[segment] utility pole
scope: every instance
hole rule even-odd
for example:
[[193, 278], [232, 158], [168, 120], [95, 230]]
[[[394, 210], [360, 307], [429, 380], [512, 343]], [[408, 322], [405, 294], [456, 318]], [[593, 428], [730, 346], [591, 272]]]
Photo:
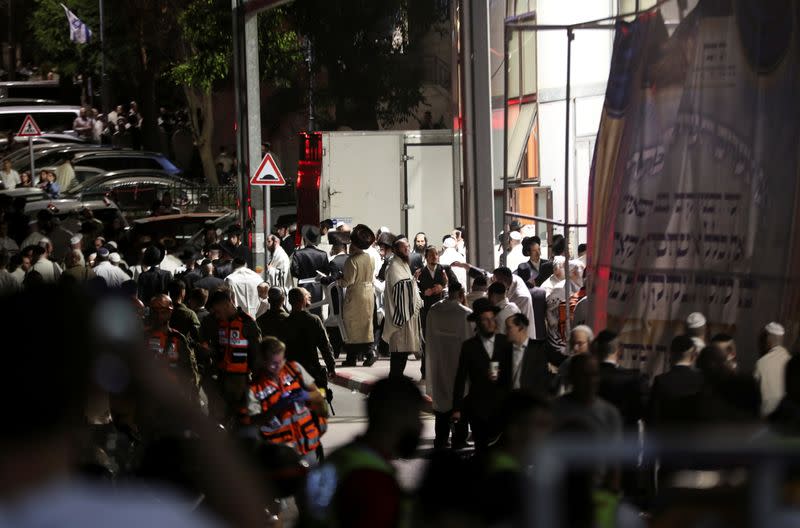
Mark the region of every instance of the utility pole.
[[260, 12], [274, 8], [286, 3], [291, 0], [232, 0], [235, 110], [236, 123], [237, 167], [239, 188], [240, 214], [244, 238], [251, 250], [254, 270], [266, 271], [266, 235], [271, 225], [269, 192], [258, 191], [251, 193], [250, 178], [261, 161], [260, 146], [261, 142], [260, 78], [258, 52], [259, 37], [258, 32], [257, 17]]
[[16, 49], [14, 35], [13, 0], [7, 0], [8, 4], [8, 55], [9, 59], [8, 68], [8, 80], [12, 81], [16, 80]]
[[306, 58], [308, 78], [308, 124], [307, 131], [312, 133], [315, 129], [314, 105], [313, 100], [314, 86], [313, 67], [313, 46], [310, 38], [306, 37]]

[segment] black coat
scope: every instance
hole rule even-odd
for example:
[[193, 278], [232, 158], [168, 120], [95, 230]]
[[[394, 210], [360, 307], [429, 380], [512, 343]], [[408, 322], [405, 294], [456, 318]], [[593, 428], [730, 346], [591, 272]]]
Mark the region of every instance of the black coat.
[[539, 265], [539, 269], [538, 273], [531, 265], [529, 260], [519, 265], [516, 271], [516, 274], [525, 281], [529, 288], [542, 286], [540, 285], [553, 274], [553, 269], [554, 269], [552, 261], [541, 259]]
[[666, 427], [684, 424], [690, 419], [689, 399], [699, 393], [703, 387], [703, 376], [699, 371], [689, 366], [675, 365], [667, 372], [655, 377], [653, 383], [649, 400], [647, 414], [648, 424], [653, 427]]
[[633, 427], [644, 414], [644, 404], [646, 400], [646, 379], [636, 371], [620, 367], [603, 361], [600, 365], [600, 379], [598, 395], [615, 406], [620, 412], [626, 426]]
[[[307, 246], [294, 252], [291, 258], [291, 270], [292, 276], [299, 280], [304, 279], [308, 279], [317, 277], [317, 271], [327, 274], [329, 266], [327, 254], [323, 251], [313, 246]], [[322, 289], [320, 283], [308, 283], [301, 285], [311, 293], [313, 301], [318, 301], [322, 299]]]
[[147, 306], [150, 300], [155, 296], [161, 294], [166, 294], [168, 285], [173, 276], [168, 272], [159, 268], [158, 266], [153, 266], [139, 275], [138, 280], [138, 298]]
[[424, 304], [424, 310], [426, 311], [437, 302], [443, 299], [444, 293], [440, 293], [427, 296], [424, 294], [425, 290], [433, 287], [438, 284], [444, 288], [448, 285], [448, 280], [446, 272], [442, 266], [437, 263], [432, 277], [425, 265], [421, 270], [418, 281], [418, 285]]
[[219, 244], [230, 254], [232, 258], [241, 258], [247, 263], [248, 267], [252, 268], [252, 255], [249, 249], [246, 245], [240, 243], [236, 247], [232, 244], [227, 239]]
[[[455, 380], [453, 410], [458, 411], [464, 410], [470, 415], [488, 419], [495, 410], [507, 391], [508, 383], [508, 376], [507, 372], [510, 367], [509, 347], [506, 337], [501, 334], [496, 334], [492, 360], [500, 363], [499, 367], [500, 371], [497, 381], [490, 380], [490, 360], [479, 336], [475, 336], [465, 341], [462, 346]], [[465, 385], [469, 380], [469, 393], [464, 397]]]
[[[520, 381], [520, 389], [544, 397], [554, 396], [557, 389], [557, 376], [551, 373], [548, 367], [549, 362], [558, 367], [566, 358], [559, 350], [553, 347], [545, 340], [529, 340], [522, 359]], [[510, 389], [513, 385], [513, 345], [509, 341], [506, 345], [507, 349], [504, 354], [508, 356], [510, 368], [504, 372], [502, 382]]]
[[337, 279], [341, 278], [343, 275], [344, 264], [349, 256], [347, 253], [337, 255], [329, 261], [328, 266], [328, 273], [332, 278]]
[[327, 333], [320, 318], [307, 311], [292, 311], [285, 320], [284, 329], [284, 335], [286, 342], [286, 358], [299, 363], [314, 377], [315, 383], [319, 386], [326, 386], [326, 380], [319, 362], [318, 349], [321, 354], [329, 371], [334, 373], [335, 365], [331, 347]]
[[544, 339], [547, 335], [546, 319], [547, 317], [547, 306], [546, 291], [540, 287], [530, 288], [530, 290], [532, 301], [532, 307], [534, 315], [534, 319], [531, 323], [535, 325], [537, 339]]

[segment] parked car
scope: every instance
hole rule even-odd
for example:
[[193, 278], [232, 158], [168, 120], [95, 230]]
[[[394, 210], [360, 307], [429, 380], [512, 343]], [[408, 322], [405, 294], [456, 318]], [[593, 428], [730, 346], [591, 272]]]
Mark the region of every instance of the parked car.
[[24, 197], [27, 203], [41, 201], [49, 200], [49, 195], [42, 189], [35, 187], [28, 187], [26, 188], [17, 188], [10, 190], [0, 190], [0, 197], [9, 197], [12, 201], [19, 197]]
[[160, 170], [179, 177], [183, 171], [177, 167], [166, 157], [161, 153], [128, 150], [107, 149], [100, 151], [76, 153], [73, 162], [73, 167], [92, 167], [112, 171], [117, 171], [129, 169], [141, 169]]
[[[155, 201], [161, 199], [165, 191], [172, 192], [173, 204], [177, 207], [187, 207], [198, 202], [201, 189], [194, 183], [183, 178], [169, 175], [161, 171], [119, 171], [112, 177], [108, 177], [108, 173], [97, 175], [65, 191], [65, 196], [83, 200], [108, 198], [112, 200], [131, 217], [147, 216], [151, 211]], [[128, 174], [122, 176], [118, 175], [123, 172]]]
[[25, 214], [34, 219], [40, 210], [49, 209], [60, 221], [62, 227], [75, 233], [79, 232], [82, 220], [79, 214], [83, 209], [91, 210], [95, 218], [101, 221], [107, 231], [116, 230], [121, 233], [128, 228], [128, 222], [124, 214], [114, 202], [108, 199], [90, 200], [85, 201], [70, 199], [59, 199], [55, 200], [31, 202], [25, 205]]
[[125, 237], [126, 258], [135, 261], [139, 258], [137, 253], [143, 246], [143, 240], [148, 238], [160, 246], [163, 239], [173, 239], [175, 243], [174, 248], [192, 247], [198, 253], [203, 247], [204, 226], [208, 223], [227, 226], [234, 222], [236, 217], [235, 213], [219, 212], [204, 212], [202, 213], [189, 213], [147, 217], [134, 220]]
[[[52, 167], [57, 165], [69, 154], [76, 155], [83, 152], [92, 152], [111, 151], [112, 147], [96, 145], [88, 143], [76, 144], [67, 145], [55, 144], [51, 147], [45, 147], [40, 149], [36, 149], [34, 153], [34, 161], [37, 172], [43, 168]], [[12, 167], [19, 172], [23, 170], [29, 170], [29, 161], [27, 152], [14, 152], [12, 160]]]
[[0, 131], [18, 131], [27, 115], [31, 115], [42, 132], [64, 133], [72, 131], [74, 119], [79, 116], [80, 106], [54, 105], [21, 105], [19, 106], [0, 106]]

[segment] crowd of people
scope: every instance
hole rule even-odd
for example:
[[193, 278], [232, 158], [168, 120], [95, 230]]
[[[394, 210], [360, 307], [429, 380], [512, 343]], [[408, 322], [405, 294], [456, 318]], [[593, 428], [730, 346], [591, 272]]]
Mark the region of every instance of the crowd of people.
[[[18, 333], [29, 327], [31, 313], [16, 309], [36, 301], [49, 310], [48, 328], [18, 360], [22, 369], [39, 354], [54, 361], [46, 369], [64, 366], [59, 336], [82, 335], [67, 347], [87, 346], [67, 371], [77, 379], [53, 381], [76, 398], [59, 403], [93, 434], [70, 462], [107, 478], [152, 472], [185, 491], [199, 492], [217, 515], [239, 522], [244, 513], [230, 514], [224, 492], [208, 484], [209, 475], [191, 473], [189, 459], [206, 448], [186, 447], [187, 439], [225, 443], [203, 421], [218, 424], [253, 456], [271, 488], [252, 502], [277, 513], [282, 507], [274, 500], [291, 495], [298, 501], [301, 525], [396, 526], [401, 518], [423, 526], [448, 521], [463, 526], [516, 524], [524, 515], [525, 470], [532, 447], [558, 433], [576, 434], [597, 447], [620, 441], [626, 433], [637, 434], [642, 446], [652, 434], [734, 424], [753, 436], [766, 426], [781, 435], [800, 432], [800, 362], [786, 349], [784, 327], [776, 321], [763, 328], [759, 360], [753, 373], [739, 372], [735, 337], [722, 334], [709, 336], [705, 317], [698, 312], [687, 315], [685, 332], [671, 340], [669, 370], [651, 380], [622, 366], [624, 352], [619, 336], [609, 329], [593, 329], [586, 325], [585, 247], [578, 247], [578, 257], [566, 262], [564, 238], [549, 240], [550, 260], [542, 257], [542, 241], [525, 226], [511, 224], [499, 241], [497, 267], [489, 272], [467, 263], [464, 230], [457, 227], [434, 246], [423, 232], [410, 238], [387, 229], [325, 221], [318, 226], [279, 226], [267, 237], [268, 261], [264, 274], [254, 271], [238, 225], [222, 233], [209, 224], [201, 251], [176, 247], [174, 240], [140, 237], [123, 252], [113, 237], [85, 218], [78, 235], [67, 231], [47, 208], [27, 224], [5, 209], [0, 220], [0, 289], [5, 320]], [[604, 463], [567, 479], [574, 503], [562, 511], [572, 526], [635, 526], [685, 466], [642, 463], [633, 468]], [[370, 366], [381, 356], [390, 358], [389, 378], [374, 386], [367, 405], [368, 432], [328, 457], [321, 446], [333, 404], [328, 384], [338, 368]], [[398, 483], [390, 459], [413, 456], [419, 442], [424, 401], [418, 387], [405, 376], [409, 357], [418, 358], [435, 422], [434, 453], [412, 504]], [[74, 431], [79, 423], [59, 417], [57, 430]], [[38, 421], [13, 439], [42, 433]], [[120, 353], [102, 347], [119, 340]], [[136, 355], [120, 356], [126, 348], [140, 348]], [[247, 471], [238, 461], [229, 467]]]

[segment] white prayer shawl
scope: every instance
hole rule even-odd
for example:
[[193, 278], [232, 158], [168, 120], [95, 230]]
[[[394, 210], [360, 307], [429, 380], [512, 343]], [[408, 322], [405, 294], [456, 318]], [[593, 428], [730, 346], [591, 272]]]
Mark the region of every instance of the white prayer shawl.
[[382, 339], [389, 344], [390, 352], [411, 352], [419, 356], [422, 346], [422, 339], [420, 313], [423, 303], [416, 283], [408, 265], [399, 258], [394, 258], [388, 266], [386, 273], [386, 286], [384, 300], [385, 319]]
[[467, 272], [465, 269], [458, 267], [452, 267], [452, 262], [466, 262], [465, 257], [455, 248], [446, 248], [439, 259], [439, 263], [444, 266], [450, 266], [453, 273], [462, 285], [466, 286], [467, 276]]
[[534, 314], [532, 306], [532, 300], [530, 292], [524, 281], [517, 275], [512, 275], [513, 282], [507, 293], [508, 300], [516, 305], [519, 309], [529, 320], [528, 333], [530, 339], [537, 339], [536, 332], [536, 328]]
[[461, 350], [461, 344], [474, 334], [472, 324], [466, 320], [471, 311], [456, 301], [444, 300], [433, 305], [428, 312], [427, 316], [426, 349], [425, 357], [426, 365], [426, 393], [431, 396], [433, 409], [438, 412], [446, 412], [452, 410], [454, 384]]
[[270, 285], [277, 287], [282, 287], [290, 290], [292, 286], [292, 279], [290, 273], [290, 269], [291, 263], [287, 253], [280, 245], [276, 245], [275, 251], [273, 251], [271, 260], [269, 264], [269, 269]]
[[234, 304], [255, 319], [258, 310], [261, 303], [261, 299], [258, 295], [258, 287], [264, 280], [259, 274], [243, 266], [234, 271], [224, 279], [226, 283], [233, 293], [234, 297]]

